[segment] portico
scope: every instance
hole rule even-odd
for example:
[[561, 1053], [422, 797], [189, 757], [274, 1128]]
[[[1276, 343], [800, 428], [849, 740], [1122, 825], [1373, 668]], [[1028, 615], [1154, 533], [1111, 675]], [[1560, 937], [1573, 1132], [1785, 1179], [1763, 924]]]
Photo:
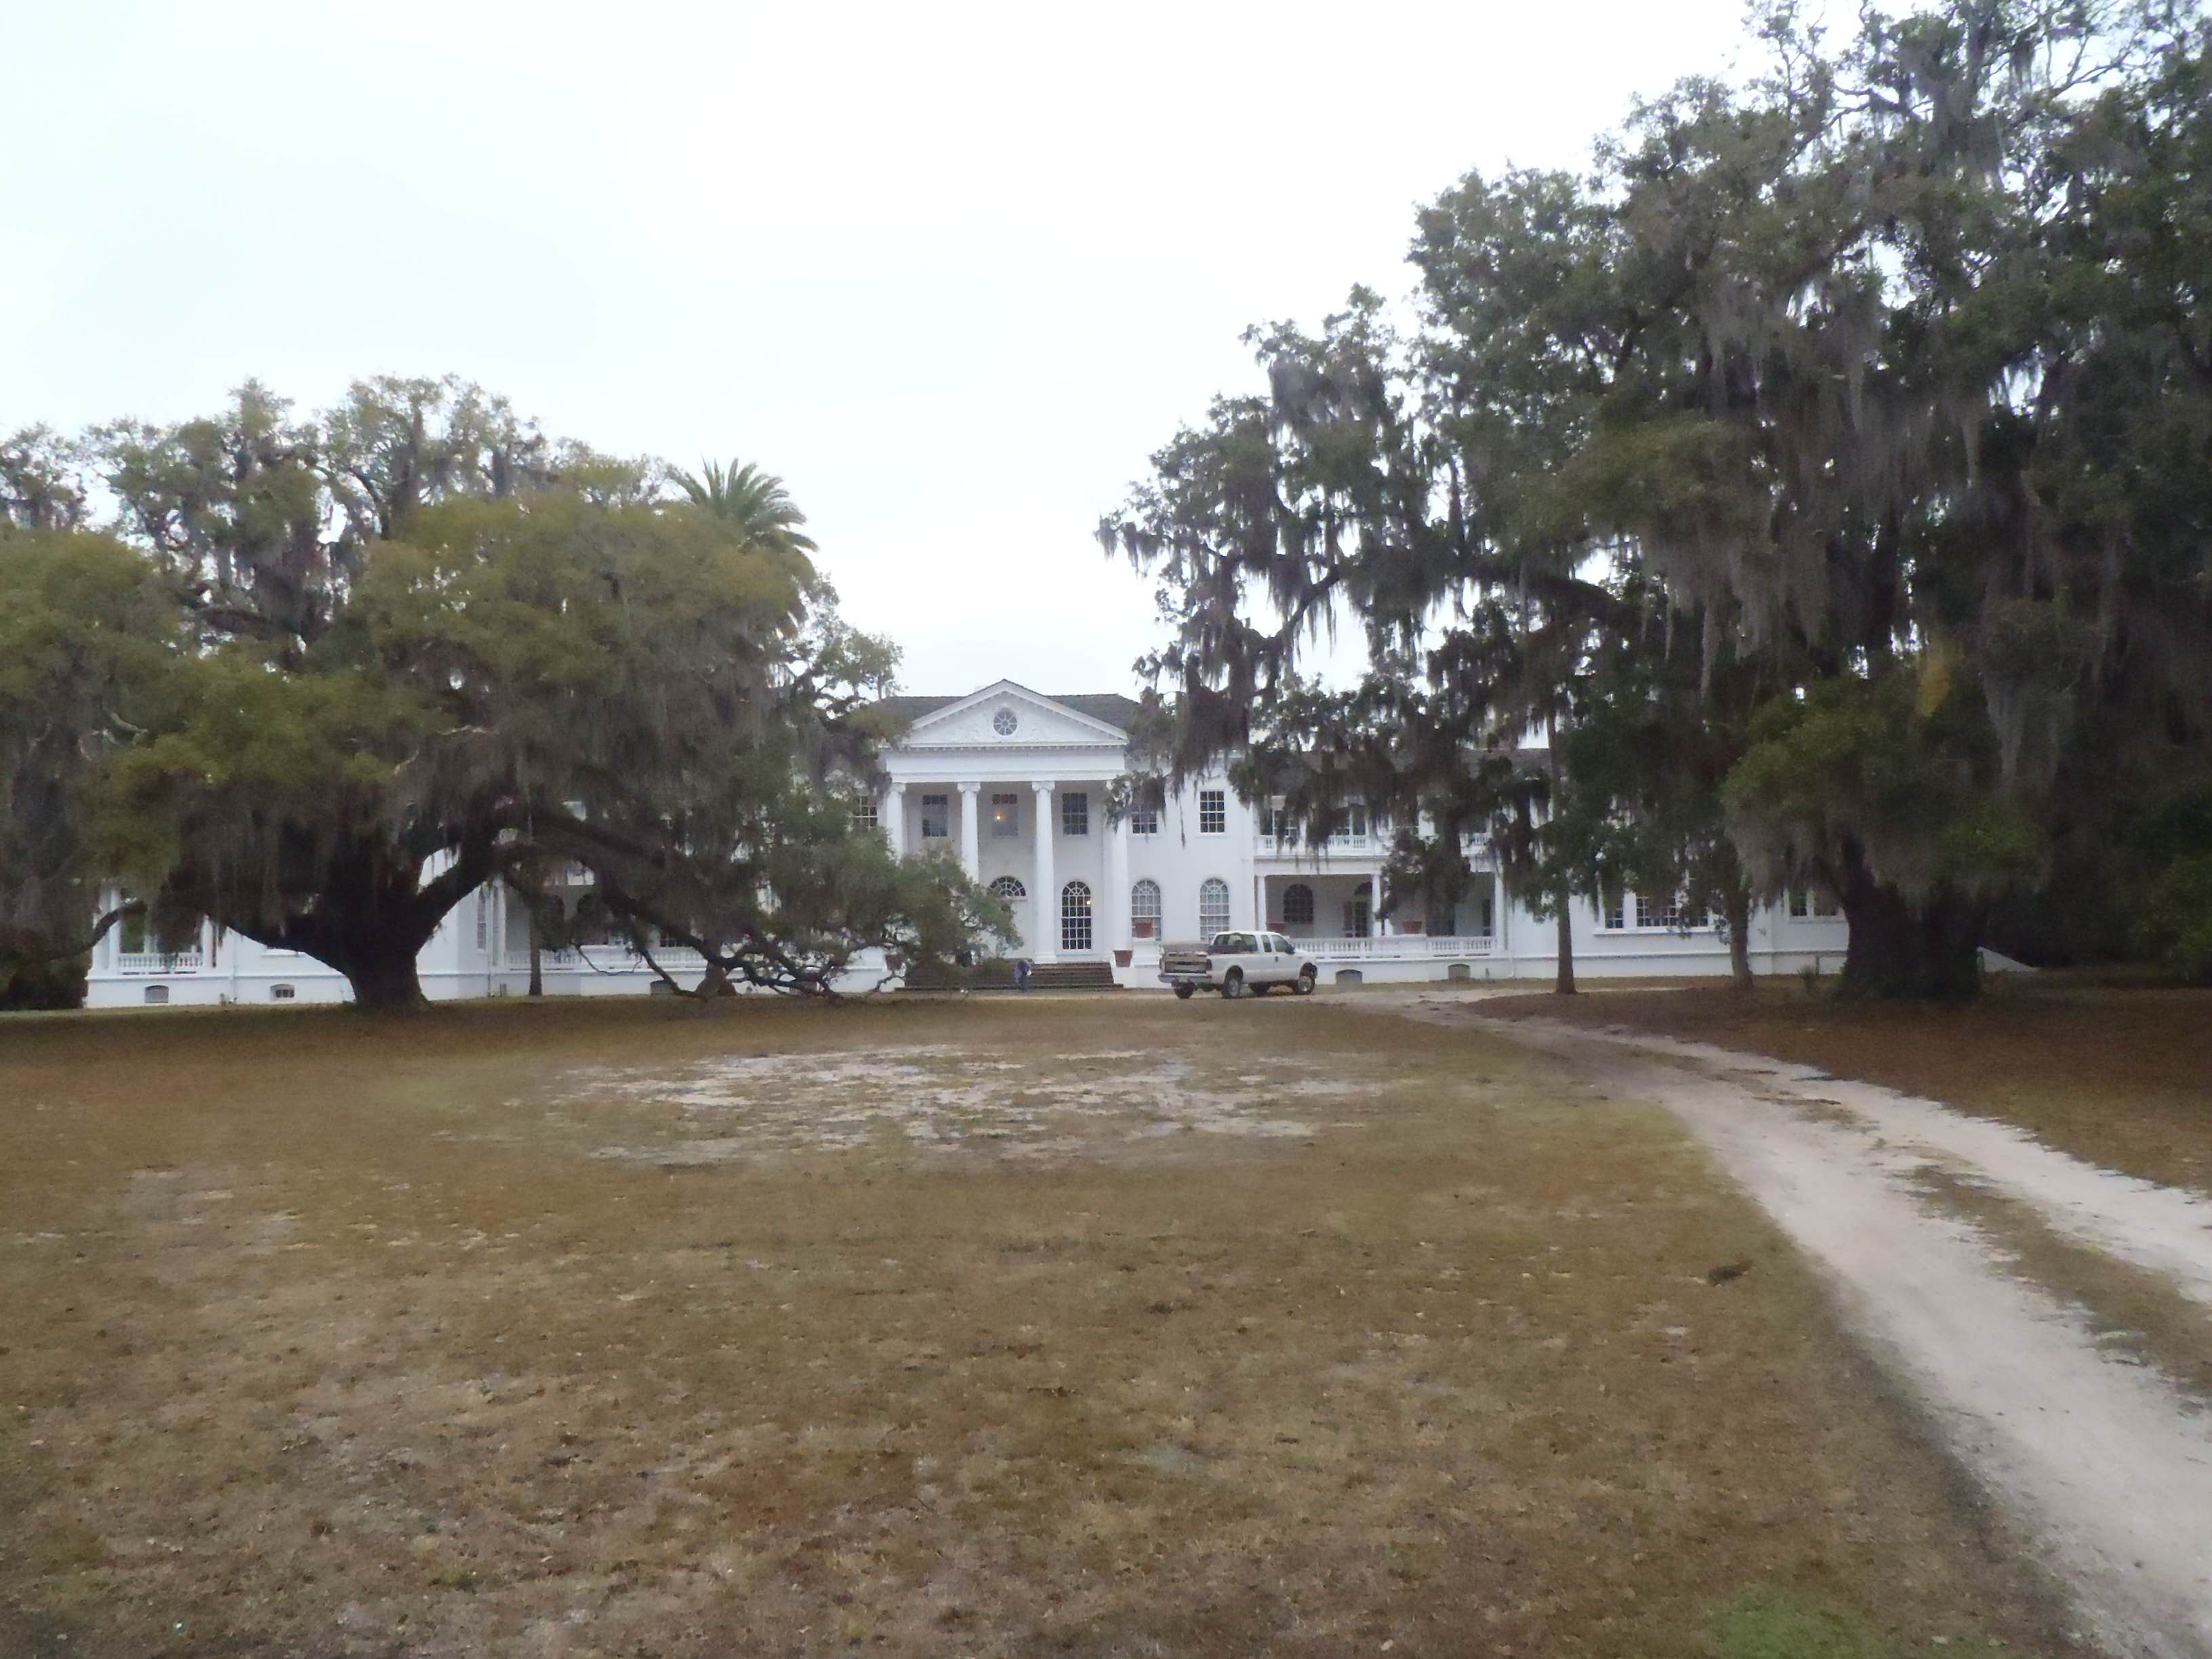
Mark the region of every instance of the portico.
[[880, 817], [894, 849], [906, 854], [945, 854], [1006, 901], [1014, 916], [1018, 952], [1040, 963], [1101, 958], [1129, 947], [1129, 824], [1110, 821], [1110, 787], [1124, 769], [1124, 728], [1065, 700], [1043, 697], [1006, 681], [967, 698], [910, 701], [939, 705], [916, 710], [908, 734], [884, 757], [890, 776]]

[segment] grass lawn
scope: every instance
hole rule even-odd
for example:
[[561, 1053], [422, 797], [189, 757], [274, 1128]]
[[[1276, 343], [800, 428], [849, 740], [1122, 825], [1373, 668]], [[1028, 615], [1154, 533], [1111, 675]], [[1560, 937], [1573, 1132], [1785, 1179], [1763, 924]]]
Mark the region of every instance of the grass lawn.
[[0, 1648], [8, 1655], [1960, 1655], [1984, 1638], [2058, 1652], [2044, 1593], [2002, 1554], [1976, 1503], [1837, 1334], [1820, 1293], [1765, 1223], [1656, 1110], [1593, 1097], [1495, 1039], [1305, 1002], [1124, 997], [693, 1010], [653, 1003], [467, 1007], [400, 1021], [322, 1012], [27, 1018], [0, 1024]]
[[1835, 1075], [1874, 1082], [2014, 1123], [2054, 1146], [2092, 1162], [2148, 1179], [2212, 1191], [2212, 989], [2113, 987], [2063, 975], [1993, 975], [1979, 1001], [1963, 1008], [1838, 1000], [1828, 986], [1812, 994], [1797, 981], [1765, 980], [1749, 999], [1719, 985], [1616, 990], [1588, 980], [1577, 998], [1533, 994], [1486, 1003], [1485, 1012], [1539, 1015], [1627, 1026], [1812, 1065]]

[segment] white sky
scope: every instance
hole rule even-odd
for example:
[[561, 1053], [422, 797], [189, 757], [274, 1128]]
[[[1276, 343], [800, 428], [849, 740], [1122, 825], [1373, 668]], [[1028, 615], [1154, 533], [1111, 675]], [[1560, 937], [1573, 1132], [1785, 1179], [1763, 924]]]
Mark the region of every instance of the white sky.
[[908, 690], [961, 692], [1006, 675], [1048, 691], [1134, 690], [1129, 663], [1158, 638], [1147, 586], [1091, 538], [1150, 454], [1217, 392], [1257, 386], [1238, 333], [1263, 319], [1319, 320], [1356, 281], [1400, 293], [1414, 210], [1471, 168], [1576, 164], [1634, 95], [1747, 58], [1739, 1], [1429, 3], [940, 7], [380, 0], [194, 4], [12, 0], [0, 27], [0, 427], [200, 414], [251, 375], [312, 408], [368, 373], [462, 374], [507, 395], [552, 430], [617, 453], [755, 459], [788, 480], [853, 619], [901, 642]]

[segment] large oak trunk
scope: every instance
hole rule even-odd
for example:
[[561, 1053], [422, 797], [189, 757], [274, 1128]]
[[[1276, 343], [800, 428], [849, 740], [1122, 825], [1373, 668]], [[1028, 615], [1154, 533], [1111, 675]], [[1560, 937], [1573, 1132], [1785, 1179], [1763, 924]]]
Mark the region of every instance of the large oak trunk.
[[418, 1007], [427, 1003], [417, 976], [416, 958], [421, 941], [408, 937], [374, 938], [353, 943], [337, 954], [343, 958], [333, 963], [348, 977], [356, 1006], [365, 1010], [383, 1011]]
[[416, 969], [417, 956], [454, 904], [493, 873], [492, 844], [487, 836], [463, 844], [444, 869], [426, 879], [424, 867], [435, 846], [421, 854], [366, 837], [317, 851], [313, 901], [272, 921], [263, 913], [264, 896], [257, 889], [216, 890], [198, 906], [220, 921], [272, 947], [303, 951], [346, 976], [357, 1007], [378, 1012], [418, 1007], [426, 1004]]
[[1915, 905], [1894, 887], [1880, 884], [1862, 870], [1844, 888], [1840, 898], [1850, 930], [1841, 988], [1850, 996], [1954, 1001], [1971, 1000], [1980, 989], [1979, 948], [1987, 906], [1954, 895], [1938, 895]]

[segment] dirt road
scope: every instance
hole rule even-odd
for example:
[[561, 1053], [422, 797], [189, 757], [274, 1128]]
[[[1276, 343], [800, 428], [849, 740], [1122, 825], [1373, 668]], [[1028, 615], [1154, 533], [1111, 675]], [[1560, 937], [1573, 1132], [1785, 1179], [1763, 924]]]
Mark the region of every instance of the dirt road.
[[1421, 1020], [1482, 1027], [1563, 1060], [1604, 1092], [1652, 1100], [1670, 1109], [1832, 1279], [1844, 1312], [1877, 1358], [1928, 1410], [1963, 1465], [1985, 1486], [2073, 1597], [2084, 1638], [2116, 1655], [2194, 1659], [2212, 1656], [2212, 1416], [2160, 1372], [2100, 1341], [2086, 1311], [2014, 1273], [1999, 1246], [1971, 1222], [1930, 1202], [1923, 1181], [1931, 1170], [2029, 1206], [2049, 1229], [2160, 1275], [2185, 1297], [2212, 1304], [2212, 1202], [2083, 1164], [2010, 1128], [1870, 1085], [1845, 1082], [1783, 1062], [1668, 1040], [1529, 1019], [1486, 1018], [1477, 999], [1422, 994], [1361, 1000]]

